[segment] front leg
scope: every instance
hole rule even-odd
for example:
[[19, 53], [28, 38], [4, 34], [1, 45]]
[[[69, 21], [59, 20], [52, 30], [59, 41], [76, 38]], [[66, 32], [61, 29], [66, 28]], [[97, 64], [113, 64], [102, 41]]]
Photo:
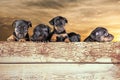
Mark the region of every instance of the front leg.
[[61, 35], [64, 37], [65, 37], [65, 38], [64, 42], [68, 42], [66, 43], [70, 42], [68, 35], [66, 33]]
[[15, 41], [15, 37], [16, 36], [12, 35], [6, 39], [8, 40], [6, 41]]
[[70, 42], [69, 38], [67, 38], [64, 40], [66, 43]]
[[55, 42], [57, 41], [57, 34], [53, 34], [50, 41]]

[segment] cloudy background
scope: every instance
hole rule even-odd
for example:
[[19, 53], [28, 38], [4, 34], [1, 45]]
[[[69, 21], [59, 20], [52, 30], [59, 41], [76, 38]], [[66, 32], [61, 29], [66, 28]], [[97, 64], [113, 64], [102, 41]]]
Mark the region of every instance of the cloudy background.
[[108, 29], [110, 33], [114, 35], [115, 37], [116, 38], [112, 41], [120, 41], [120, 4], [120, 0], [1, 0], [0, 3], [0, 40], [6, 40], [7, 37], [11, 35], [13, 31], [13, 27], [11, 25], [14, 20], [18, 19], [22, 19], [29, 20], [33, 23], [33, 27], [29, 29], [30, 31], [29, 30], [30, 35], [32, 35], [32, 31], [37, 24], [41, 23], [48, 24], [51, 28], [52, 26], [48, 23], [51, 18], [52, 18], [59, 15], [67, 18], [69, 23], [66, 26], [67, 32], [75, 32], [80, 34], [81, 35], [81, 39], [84, 40], [90, 33], [90, 32], [98, 26], [102, 26]]

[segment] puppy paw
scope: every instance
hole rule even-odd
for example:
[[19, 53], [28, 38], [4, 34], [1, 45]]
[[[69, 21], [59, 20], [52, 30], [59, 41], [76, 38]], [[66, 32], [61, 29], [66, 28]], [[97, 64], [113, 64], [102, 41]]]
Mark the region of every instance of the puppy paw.
[[23, 39], [19, 39], [19, 42], [25, 42], [27, 40]]
[[12, 39], [8, 38], [7, 41], [14, 41], [16, 40]]
[[70, 41], [67, 37], [64, 41], [67, 43], [70, 42]]
[[55, 34], [54, 33], [51, 39], [52, 42], [56, 42], [57, 40], [57, 35]]
[[6, 41], [15, 41], [15, 39], [14, 35], [12, 35], [6, 39], [8, 40]]

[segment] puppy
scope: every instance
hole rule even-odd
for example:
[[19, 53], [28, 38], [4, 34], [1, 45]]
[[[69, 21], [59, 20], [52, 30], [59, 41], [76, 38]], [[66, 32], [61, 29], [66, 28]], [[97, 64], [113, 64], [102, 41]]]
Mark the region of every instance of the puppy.
[[109, 34], [107, 29], [103, 27], [97, 27], [96, 29], [92, 31], [90, 35], [83, 41], [86, 42], [109, 42], [113, 40], [114, 38], [115, 37], [111, 34]]
[[54, 18], [49, 21], [50, 24], [53, 25], [54, 29], [52, 33], [51, 34], [51, 41], [54, 42], [70, 42], [67, 34], [65, 28], [65, 24], [68, 23], [67, 19], [66, 18], [61, 16], [58, 16]]
[[80, 42], [81, 40], [81, 36], [80, 35], [73, 32], [69, 33], [68, 34], [70, 42]]
[[15, 20], [12, 24], [13, 28], [14, 26], [14, 31], [12, 35], [6, 39], [8, 40], [6, 41], [20, 41], [18, 42], [30, 41], [29, 35], [28, 32], [28, 28], [31, 27], [32, 27], [32, 23], [30, 21], [22, 20]]
[[42, 42], [46, 42], [50, 40], [49, 38], [51, 30], [51, 29], [48, 25], [40, 24], [36, 26], [33, 32], [33, 34], [31, 40], [35, 42], [38, 41]]

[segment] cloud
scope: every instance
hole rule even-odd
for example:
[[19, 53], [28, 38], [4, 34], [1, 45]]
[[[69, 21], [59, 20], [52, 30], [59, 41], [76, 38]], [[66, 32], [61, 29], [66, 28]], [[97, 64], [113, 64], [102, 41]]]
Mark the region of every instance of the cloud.
[[67, 4], [78, 1], [76, 0], [39, 0], [35, 1], [28, 1], [24, 3], [28, 6], [34, 6], [44, 8], [50, 8], [55, 9], [62, 8], [67, 6]]

